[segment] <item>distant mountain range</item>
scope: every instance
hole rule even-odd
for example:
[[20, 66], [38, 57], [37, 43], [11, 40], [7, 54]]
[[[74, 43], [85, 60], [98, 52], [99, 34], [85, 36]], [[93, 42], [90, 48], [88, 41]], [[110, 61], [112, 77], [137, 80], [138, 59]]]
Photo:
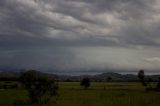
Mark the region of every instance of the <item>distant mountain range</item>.
[[[137, 81], [139, 80], [137, 76], [138, 75], [129, 74], [125, 74], [125, 75], [117, 73], [110, 72], [101, 74], [93, 75], [81, 75], [77, 76], [61, 75], [51, 74], [47, 73], [39, 72], [37, 73], [45, 75], [49, 77], [53, 77], [59, 80], [64, 81], [80, 81], [82, 78], [87, 77], [91, 79], [93, 81], [107, 81], [105, 82], [110, 81], [125, 81], [123, 82], [128, 81]], [[18, 78], [23, 71], [1, 71], [0, 74], [0, 78], [4, 77], [11, 78]], [[148, 75], [144, 78], [146, 78], [146, 80], [150, 80], [157, 81], [160, 77], [160, 75]], [[107, 79], [110, 78], [110, 80]]]

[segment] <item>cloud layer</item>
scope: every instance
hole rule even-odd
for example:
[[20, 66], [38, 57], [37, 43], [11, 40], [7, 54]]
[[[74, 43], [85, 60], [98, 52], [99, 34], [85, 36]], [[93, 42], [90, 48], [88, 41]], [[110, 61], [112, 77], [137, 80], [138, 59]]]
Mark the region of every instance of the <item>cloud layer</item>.
[[160, 68], [160, 64], [159, 60], [160, 56], [159, 52], [160, 40], [159, 32], [160, 33], [160, 0], [91, 0], [34, 0], [1, 0], [0, 3], [0, 61], [0, 67], [18, 67], [27, 69], [31, 68], [47, 70], [57, 69], [58, 70], [90, 70], [94, 69], [99, 70], [111, 69], [116, 70], [137, 70], [141, 68], [148, 70], [157, 70]]

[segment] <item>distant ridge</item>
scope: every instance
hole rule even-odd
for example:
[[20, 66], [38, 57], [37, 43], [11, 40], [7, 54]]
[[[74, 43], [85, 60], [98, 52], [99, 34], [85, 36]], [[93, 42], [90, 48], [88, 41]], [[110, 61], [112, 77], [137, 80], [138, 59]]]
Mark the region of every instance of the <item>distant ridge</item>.
[[[37, 71], [37, 73], [45, 75], [49, 77], [53, 77], [59, 80], [66, 81], [78, 81], [82, 79], [83, 77], [87, 77], [94, 81], [107, 81], [107, 78], [110, 77], [111, 79], [111, 81], [137, 81], [139, 80], [137, 76], [138, 75], [128, 74], [121, 74], [113, 72], [104, 73], [95, 75], [83, 75], [75, 76], [65, 75], [61, 75], [46, 73]], [[23, 71], [16, 71], [18, 72], [10, 71], [0, 71], [0, 77], [7, 77], [18, 78]], [[157, 81], [158, 79], [159, 77], [160, 79], [160, 75], [148, 75], [147, 74], [146, 79], [152, 79], [153, 81]]]

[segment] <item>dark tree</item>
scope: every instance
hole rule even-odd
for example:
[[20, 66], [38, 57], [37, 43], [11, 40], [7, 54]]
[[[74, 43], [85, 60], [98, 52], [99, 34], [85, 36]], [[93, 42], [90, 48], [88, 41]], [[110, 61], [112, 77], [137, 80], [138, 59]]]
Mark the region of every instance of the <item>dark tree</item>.
[[90, 79], [88, 78], [83, 78], [80, 83], [80, 85], [85, 87], [86, 90], [90, 85]]
[[28, 92], [31, 105], [32, 104], [41, 103], [45, 103], [49, 101], [50, 97], [56, 95], [57, 93], [58, 86], [55, 81], [56, 80], [47, 77], [43, 75], [40, 75], [37, 71], [31, 70], [32, 71], [28, 71], [24, 73], [20, 76], [20, 81], [24, 87]]
[[157, 84], [157, 89], [160, 90], [160, 77]]
[[138, 73], [138, 77], [141, 81], [143, 86], [147, 86], [147, 84], [144, 79], [145, 78], [144, 71], [145, 70], [140, 70]]
[[107, 78], [107, 82], [110, 82], [112, 79], [110, 76]]
[[144, 80], [144, 75], [145, 77], [144, 72], [144, 70], [140, 70], [138, 73], [138, 78], [142, 80]]
[[105, 81], [106, 83], [106, 81], [109, 82], [113, 79], [109, 76], [109, 78], [108, 76], [105, 80], [104, 78], [103, 84], [103, 88], [105, 91], [106, 87]]

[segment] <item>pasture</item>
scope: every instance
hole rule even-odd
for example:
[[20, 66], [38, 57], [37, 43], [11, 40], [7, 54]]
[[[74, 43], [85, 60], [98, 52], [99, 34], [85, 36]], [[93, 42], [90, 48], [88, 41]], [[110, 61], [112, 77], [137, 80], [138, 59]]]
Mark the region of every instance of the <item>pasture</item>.
[[[91, 81], [91, 85], [88, 90], [87, 88], [86, 90], [82, 87], [80, 86], [79, 82], [59, 82], [59, 91], [58, 89], [59, 96], [53, 97], [49, 103], [48, 102], [46, 106], [160, 106], [160, 92], [146, 92], [143, 86], [139, 83], [129, 82], [131, 83], [125, 82], [112, 83], [92, 82]], [[0, 106], [13, 106], [14, 101], [21, 100], [26, 101], [28, 100], [26, 91], [22, 89], [18, 89], [6, 90], [1, 89], [0, 92]]]

